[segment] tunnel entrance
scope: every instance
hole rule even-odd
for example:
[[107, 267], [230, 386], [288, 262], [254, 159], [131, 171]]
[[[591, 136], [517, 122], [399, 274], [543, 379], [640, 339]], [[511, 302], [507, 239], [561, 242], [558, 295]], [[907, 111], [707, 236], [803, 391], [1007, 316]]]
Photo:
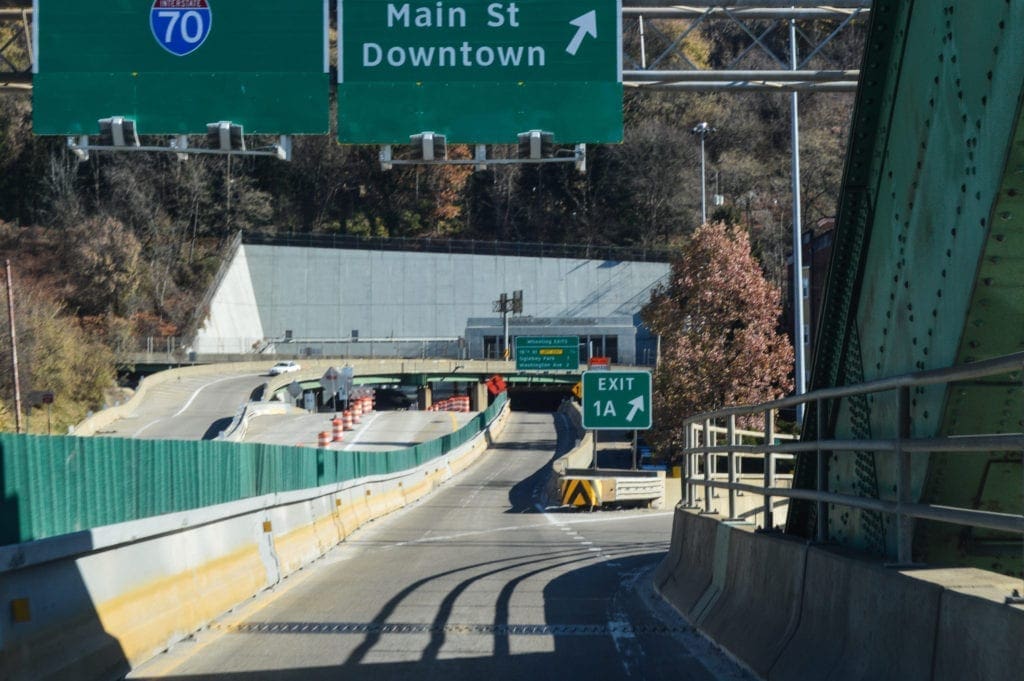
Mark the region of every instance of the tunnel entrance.
[[556, 411], [563, 400], [571, 398], [571, 385], [544, 386], [530, 385], [517, 386], [513, 385], [508, 387], [508, 394], [512, 410], [523, 412], [545, 412], [550, 413]]

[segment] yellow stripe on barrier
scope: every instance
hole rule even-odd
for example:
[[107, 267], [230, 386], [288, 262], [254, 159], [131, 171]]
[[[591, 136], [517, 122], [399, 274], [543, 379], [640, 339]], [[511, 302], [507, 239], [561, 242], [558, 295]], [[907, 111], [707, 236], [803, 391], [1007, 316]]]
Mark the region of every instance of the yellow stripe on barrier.
[[181, 635], [195, 630], [235, 605], [244, 601], [268, 586], [265, 571], [256, 546], [253, 544], [189, 570], [145, 584], [97, 605], [96, 612], [106, 632], [117, 639], [125, 657], [133, 665], [138, 664], [166, 645], [168, 638], [175, 634]]
[[584, 506], [593, 507], [599, 505], [600, 502], [592, 481], [586, 480], [569, 479], [563, 481], [563, 485], [562, 504], [570, 506]]

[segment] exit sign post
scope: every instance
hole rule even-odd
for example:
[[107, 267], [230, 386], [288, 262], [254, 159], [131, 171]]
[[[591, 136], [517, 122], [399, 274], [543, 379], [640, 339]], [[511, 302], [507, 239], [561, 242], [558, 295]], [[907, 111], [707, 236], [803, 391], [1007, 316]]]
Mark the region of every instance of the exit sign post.
[[412, 3], [375, 0], [339, 0], [338, 101], [338, 138], [345, 144], [408, 144], [410, 135], [428, 131], [447, 136], [448, 143], [516, 144], [519, 133], [540, 130], [552, 133], [555, 143], [621, 142], [622, 134], [621, 0], [462, 0]]
[[596, 430], [649, 430], [652, 426], [652, 384], [650, 371], [587, 371], [582, 374], [582, 424], [585, 429]]

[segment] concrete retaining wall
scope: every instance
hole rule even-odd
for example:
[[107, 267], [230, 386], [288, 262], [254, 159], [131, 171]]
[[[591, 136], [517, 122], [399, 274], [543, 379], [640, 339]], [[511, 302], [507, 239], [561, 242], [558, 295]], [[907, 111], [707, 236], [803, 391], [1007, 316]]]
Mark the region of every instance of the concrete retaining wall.
[[0, 619], [0, 679], [112, 679], [122, 677], [128, 670], [327, 552], [367, 521], [386, 514], [428, 494], [478, 458], [504, 426], [509, 412], [507, 406], [476, 439], [416, 469], [306, 490], [270, 495], [0, 548], [0, 597], [11, 613]]
[[923, 680], [984, 679], [991, 681], [1019, 680], [1024, 663], [1024, 606], [1004, 605], [1003, 598], [1021, 585], [1021, 580], [972, 569], [896, 570], [858, 556], [776, 535], [754, 534], [749, 526], [733, 525], [677, 507], [670, 551], [654, 574], [655, 587], [686, 618], [761, 677], [773, 681], [824, 679], [831, 681], [863, 679]]
[[[298, 338], [347, 339], [354, 328], [364, 338], [454, 338], [464, 335], [469, 317], [492, 317], [493, 291], [523, 290], [533, 317], [572, 318], [633, 317], [649, 298], [649, 292], [669, 273], [668, 263], [616, 261], [591, 259], [311, 248], [248, 244], [239, 248], [219, 288], [212, 296], [209, 315], [193, 342], [197, 352], [244, 352], [267, 336], [278, 338], [288, 329]], [[619, 352], [632, 355], [632, 349], [620, 345]]]
[[570, 400], [566, 400], [559, 406], [558, 413], [561, 417], [566, 419], [575, 433], [577, 444], [572, 450], [552, 462], [552, 469], [556, 476], [564, 475], [567, 469], [580, 469], [589, 467], [593, 461], [593, 432], [582, 429], [582, 416], [579, 406]]

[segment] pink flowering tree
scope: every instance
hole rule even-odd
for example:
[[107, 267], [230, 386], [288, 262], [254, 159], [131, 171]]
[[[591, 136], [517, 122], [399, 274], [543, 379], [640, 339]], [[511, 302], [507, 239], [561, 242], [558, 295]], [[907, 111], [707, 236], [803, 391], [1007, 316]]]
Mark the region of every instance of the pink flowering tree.
[[792, 391], [793, 349], [788, 336], [780, 332], [781, 292], [764, 278], [760, 265], [752, 254], [747, 232], [718, 223], [698, 227], [673, 263], [669, 282], [654, 292], [641, 314], [650, 330], [661, 336], [661, 357], [654, 375], [655, 420], [651, 440], [663, 452], [682, 448], [684, 440], [683, 418], [730, 405], [754, 403], [780, 397]]

